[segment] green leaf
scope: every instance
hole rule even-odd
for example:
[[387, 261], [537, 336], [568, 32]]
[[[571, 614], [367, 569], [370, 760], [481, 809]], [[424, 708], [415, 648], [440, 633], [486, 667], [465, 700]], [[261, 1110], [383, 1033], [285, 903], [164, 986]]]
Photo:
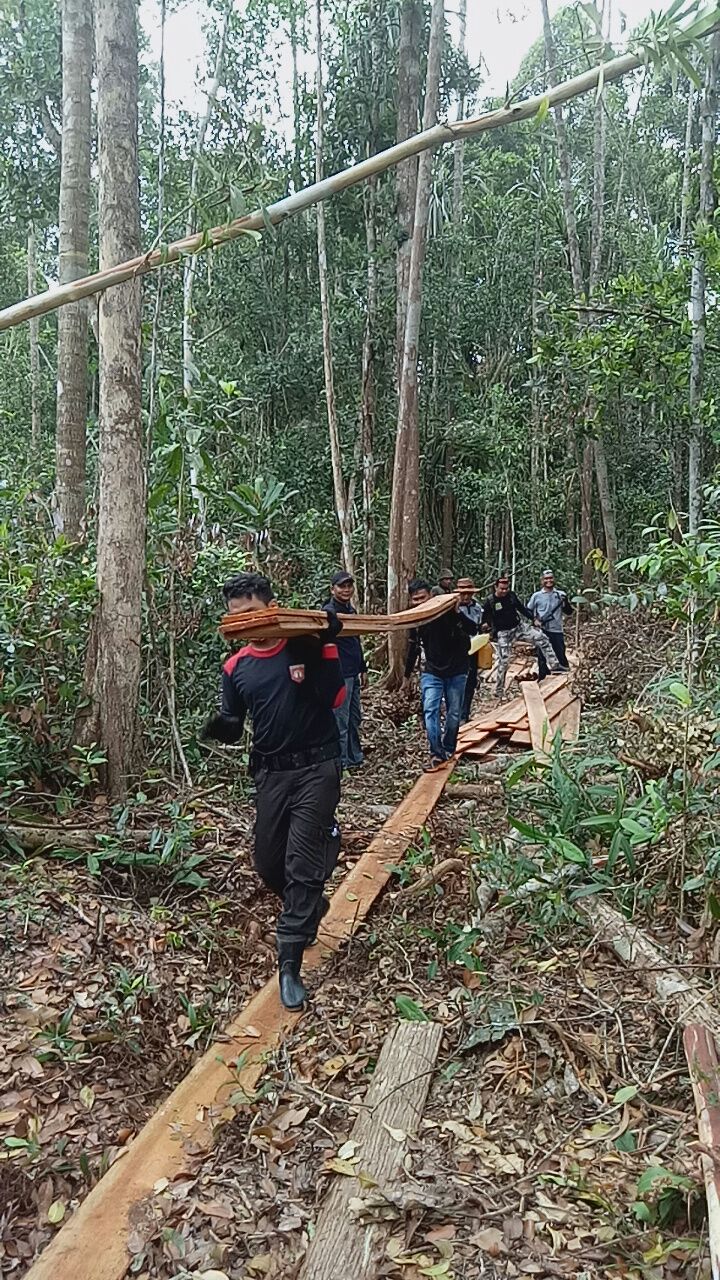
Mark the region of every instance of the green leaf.
[[617, 1138], [614, 1143], [616, 1150], [623, 1152], [635, 1152], [637, 1145], [634, 1133], [630, 1131], [626, 1131]]
[[549, 111], [549, 96], [545, 95], [541, 101], [534, 119], [535, 125], [540, 125], [547, 116]]
[[48, 1208], [47, 1218], [50, 1223], [54, 1225], [58, 1224], [65, 1218], [66, 1206], [64, 1200], [58, 1199]]
[[408, 1021], [423, 1022], [429, 1021], [428, 1015], [425, 1012], [414, 1000], [404, 995], [399, 995], [395, 997], [396, 1011], [401, 1018]]
[[613, 1098], [613, 1105], [621, 1105], [635, 1097], [638, 1092], [638, 1088], [634, 1084], [629, 1086], [626, 1086], [617, 1091]]
[[683, 683], [677, 682], [672, 682], [669, 687], [669, 693], [683, 706], [688, 708], [691, 704], [691, 696], [689, 690]]

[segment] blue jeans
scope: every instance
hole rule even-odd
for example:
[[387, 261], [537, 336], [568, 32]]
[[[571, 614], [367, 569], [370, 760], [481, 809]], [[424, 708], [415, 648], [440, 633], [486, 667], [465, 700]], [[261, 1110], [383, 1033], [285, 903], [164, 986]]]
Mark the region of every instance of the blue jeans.
[[[467, 678], [466, 672], [446, 679], [425, 672], [421, 677], [421, 692], [423, 713], [431, 756], [440, 759], [451, 756], [455, 751]], [[445, 716], [444, 729], [441, 729], [441, 706], [444, 698], [445, 705]]]
[[343, 768], [358, 766], [365, 763], [361, 745], [359, 732], [361, 720], [360, 676], [355, 676], [345, 680], [346, 696], [342, 705], [334, 711], [340, 737], [341, 756]]

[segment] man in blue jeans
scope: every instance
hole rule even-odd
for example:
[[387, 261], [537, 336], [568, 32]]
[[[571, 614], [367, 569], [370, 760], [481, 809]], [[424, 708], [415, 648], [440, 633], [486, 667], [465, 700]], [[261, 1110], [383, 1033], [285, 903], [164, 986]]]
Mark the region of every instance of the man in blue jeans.
[[[455, 752], [467, 680], [470, 637], [476, 633], [477, 625], [455, 608], [417, 629], [411, 630], [404, 678], [408, 683], [417, 664], [421, 658], [421, 690], [423, 714], [430, 752], [430, 760], [425, 771], [432, 771], [441, 767]], [[408, 587], [412, 607], [416, 607], [431, 598], [431, 586], [426, 580], [416, 579]], [[440, 720], [443, 701], [445, 705], [444, 728]]]
[[[340, 739], [342, 766], [344, 770], [360, 768], [363, 764], [364, 758], [360, 737], [360, 728], [362, 716], [361, 703], [361, 688], [365, 688], [367, 683], [367, 667], [359, 638], [339, 635], [336, 641], [346, 689], [345, 700], [335, 713]], [[331, 598], [322, 606], [326, 611], [335, 613], [340, 618], [357, 613], [351, 602], [354, 588], [354, 579], [347, 571], [339, 571], [331, 579]]]

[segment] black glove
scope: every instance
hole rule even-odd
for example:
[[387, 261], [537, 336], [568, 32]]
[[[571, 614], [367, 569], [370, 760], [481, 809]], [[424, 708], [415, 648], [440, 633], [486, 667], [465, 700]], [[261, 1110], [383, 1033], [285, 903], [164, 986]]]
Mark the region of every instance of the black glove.
[[328, 635], [330, 639], [334, 639], [343, 629], [343, 623], [341, 619], [334, 610], [329, 609], [324, 611], [328, 620]]
[[239, 719], [235, 717], [224, 716], [218, 713], [212, 716], [203, 727], [200, 734], [201, 740], [213, 739], [224, 744], [234, 744], [242, 737], [242, 725]]

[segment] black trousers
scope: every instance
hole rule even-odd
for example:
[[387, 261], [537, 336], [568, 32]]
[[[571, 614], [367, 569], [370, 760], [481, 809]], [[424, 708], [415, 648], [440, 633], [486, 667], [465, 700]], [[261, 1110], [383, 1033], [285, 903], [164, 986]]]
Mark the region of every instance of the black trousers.
[[340, 833], [335, 820], [335, 812], [340, 796], [341, 764], [337, 759], [295, 770], [281, 771], [260, 770], [256, 775], [256, 813], [254, 865], [264, 884], [282, 900], [283, 905], [277, 927], [278, 943], [306, 943], [314, 937], [323, 888], [336, 865], [340, 847]]
[[472, 654], [469, 664], [467, 682], [465, 688], [461, 718], [462, 723], [467, 722], [470, 718], [473, 700], [477, 688], [478, 670], [476, 655]]
[[[567, 661], [564, 636], [563, 632], [547, 631], [543, 634], [545, 634], [551, 645], [562, 667], [567, 665]], [[549, 669], [545, 658], [541, 650], [537, 647], [536, 652], [538, 660], [538, 678], [542, 681], [549, 673]]]

